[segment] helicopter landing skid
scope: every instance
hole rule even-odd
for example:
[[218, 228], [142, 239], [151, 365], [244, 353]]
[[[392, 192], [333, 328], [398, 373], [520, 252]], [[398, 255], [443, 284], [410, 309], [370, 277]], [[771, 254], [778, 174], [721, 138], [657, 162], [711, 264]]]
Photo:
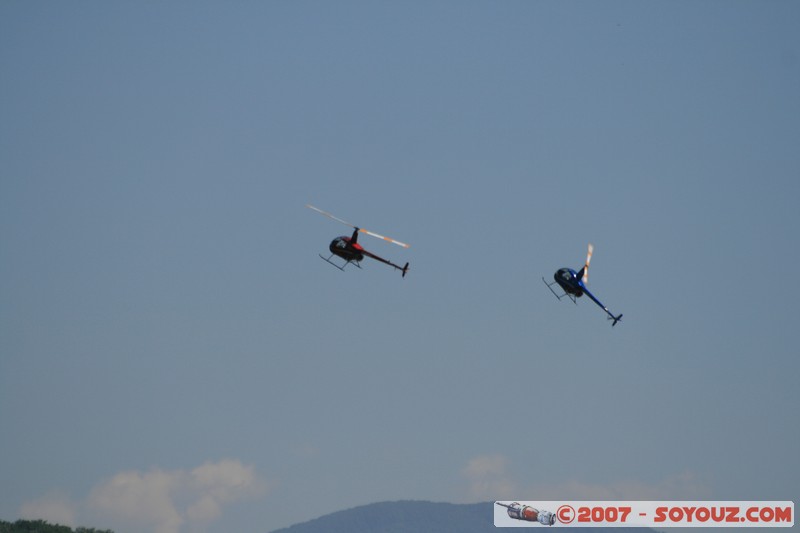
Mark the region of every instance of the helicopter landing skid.
[[353, 264], [360, 269], [362, 268], [358, 262], [350, 261], [346, 261], [344, 265], [341, 266], [331, 261], [333, 254], [327, 258], [320, 254], [318, 254], [320, 258], [335, 267], [344, 272], [345, 267], [349, 264]]
[[552, 289], [552, 285], [554, 285], [557, 283], [548, 283], [543, 276], [542, 280], [545, 284], [559, 301], [565, 296], [569, 297], [573, 302], [573, 303], [577, 305], [576, 297], [566, 292], [565, 291], [563, 295], [559, 295]]

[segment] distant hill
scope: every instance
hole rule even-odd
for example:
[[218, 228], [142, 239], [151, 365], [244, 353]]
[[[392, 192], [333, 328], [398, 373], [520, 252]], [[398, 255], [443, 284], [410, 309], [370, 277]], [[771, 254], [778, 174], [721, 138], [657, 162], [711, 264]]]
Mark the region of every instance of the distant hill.
[[[398, 501], [371, 504], [329, 514], [313, 520], [271, 532], [274, 533], [496, 533], [501, 530], [493, 526], [493, 502], [466, 504], [437, 503], [422, 501]], [[645, 528], [581, 528], [581, 532], [596, 531], [606, 533], [621, 532], [630, 533], [655, 531]]]
[[498, 532], [493, 523], [493, 513], [490, 503], [462, 504], [437, 503], [422, 501], [398, 501], [376, 503], [336, 512], [299, 524], [278, 530], [272, 533], [477, 533]]

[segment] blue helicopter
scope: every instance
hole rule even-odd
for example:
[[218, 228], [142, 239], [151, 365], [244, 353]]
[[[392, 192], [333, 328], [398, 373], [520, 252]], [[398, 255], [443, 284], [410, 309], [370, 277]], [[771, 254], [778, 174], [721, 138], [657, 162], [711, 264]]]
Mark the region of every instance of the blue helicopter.
[[[614, 316], [586, 287], [588, 280], [588, 270], [593, 251], [593, 245], [589, 243], [586, 262], [582, 269], [578, 272], [569, 268], [560, 268], [554, 275], [554, 283], [548, 283], [543, 276], [542, 280], [560, 301], [566, 295], [577, 305], [577, 298], [585, 294], [608, 314], [608, 319], [613, 321], [612, 327], [620, 321], [623, 315]], [[557, 284], [565, 292], [559, 296], [552, 288]]]

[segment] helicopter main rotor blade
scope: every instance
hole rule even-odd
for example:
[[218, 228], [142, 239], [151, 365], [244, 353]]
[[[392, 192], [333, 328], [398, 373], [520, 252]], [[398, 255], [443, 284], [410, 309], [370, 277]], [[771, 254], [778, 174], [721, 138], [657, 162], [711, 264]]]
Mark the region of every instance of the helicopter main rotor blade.
[[355, 228], [357, 227], [349, 223], [327, 212], [317, 208], [309, 204], [306, 204], [306, 207], [318, 212], [319, 213], [341, 223], [350, 227]]
[[309, 204], [306, 204], [307, 207], [321, 214], [341, 223], [358, 230], [359, 232], [396, 244], [405, 248], [409, 248], [410, 245], [396, 240], [362, 228], [360, 228], [329, 213], [313, 206]]
[[584, 284], [588, 282], [588, 271], [591, 259], [593, 252], [593, 245], [590, 243], [588, 246], [587, 257], [584, 269], [584, 274], [582, 280]]
[[410, 245], [382, 235], [366, 230], [362, 228], [358, 228], [359, 232], [367, 234], [372, 236], [378, 238], [382, 239], [388, 242], [390, 242], [405, 248], [409, 248]]

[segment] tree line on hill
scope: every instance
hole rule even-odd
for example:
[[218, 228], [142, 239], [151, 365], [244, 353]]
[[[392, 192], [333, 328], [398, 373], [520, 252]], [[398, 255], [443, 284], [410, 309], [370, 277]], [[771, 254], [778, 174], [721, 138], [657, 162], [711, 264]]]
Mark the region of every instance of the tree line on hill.
[[43, 520], [18, 520], [12, 523], [0, 520], [0, 533], [113, 533], [113, 530], [100, 530], [92, 528], [79, 527], [75, 529], [63, 525], [51, 524]]

